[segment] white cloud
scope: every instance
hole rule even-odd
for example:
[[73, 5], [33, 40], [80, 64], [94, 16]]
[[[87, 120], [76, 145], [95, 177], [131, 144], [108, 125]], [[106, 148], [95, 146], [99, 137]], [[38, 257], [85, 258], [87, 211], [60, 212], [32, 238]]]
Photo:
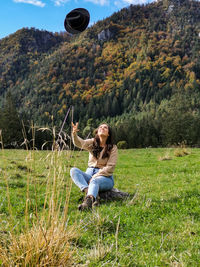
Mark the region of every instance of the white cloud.
[[135, 5], [139, 4], [143, 4], [147, 3], [147, 0], [118, 0], [114, 2], [114, 5], [118, 7], [119, 8], [127, 7], [128, 6], [132, 4]]
[[132, 0], [123, 0], [124, 3], [133, 4], [138, 1]]
[[115, 1], [114, 4], [116, 6], [119, 8], [122, 8], [123, 6], [121, 2], [122, 1]]
[[66, 3], [70, 1], [71, 0], [52, 0], [55, 4], [57, 6], [62, 6]]
[[13, 0], [14, 2], [19, 3], [25, 3], [30, 4], [41, 7], [44, 7], [46, 4], [39, 0]]
[[103, 6], [108, 5], [109, 5], [110, 1], [108, 0], [85, 0], [85, 2], [91, 2], [95, 4]]
[[123, 0], [123, 2], [129, 4], [129, 5], [132, 4], [138, 4], [148, 2], [144, 0]]

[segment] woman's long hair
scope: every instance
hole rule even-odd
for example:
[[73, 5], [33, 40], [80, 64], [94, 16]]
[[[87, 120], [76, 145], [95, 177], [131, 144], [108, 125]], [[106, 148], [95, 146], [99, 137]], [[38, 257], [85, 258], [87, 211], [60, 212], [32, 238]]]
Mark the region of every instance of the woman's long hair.
[[[112, 130], [110, 126], [106, 123], [103, 123], [99, 125], [99, 128], [102, 124], [106, 124], [108, 127], [108, 132], [109, 136], [108, 136], [102, 157], [103, 158], [109, 157], [110, 156], [110, 152], [113, 147], [113, 139]], [[100, 154], [102, 150], [102, 148], [100, 146], [100, 139], [98, 135], [98, 129], [95, 130], [95, 135], [92, 147], [92, 151], [91, 151], [94, 157], [98, 159]]]

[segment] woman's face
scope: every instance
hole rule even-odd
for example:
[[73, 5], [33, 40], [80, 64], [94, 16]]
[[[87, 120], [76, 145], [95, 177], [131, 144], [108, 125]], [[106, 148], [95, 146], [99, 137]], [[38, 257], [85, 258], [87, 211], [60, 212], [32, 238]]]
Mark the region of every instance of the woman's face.
[[96, 133], [100, 136], [108, 137], [109, 135], [109, 130], [108, 125], [104, 124], [102, 124], [98, 127], [98, 132]]

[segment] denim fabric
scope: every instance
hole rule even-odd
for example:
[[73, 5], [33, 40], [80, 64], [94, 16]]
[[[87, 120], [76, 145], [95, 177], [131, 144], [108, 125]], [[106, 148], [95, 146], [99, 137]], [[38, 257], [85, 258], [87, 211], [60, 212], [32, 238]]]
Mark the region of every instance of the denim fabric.
[[79, 187], [82, 192], [85, 188], [88, 188], [88, 194], [86, 195], [91, 195], [95, 197], [96, 198], [98, 194], [99, 191], [106, 191], [112, 189], [114, 185], [114, 181], [113, 176], [106, 177], [104, 176], [99, 176], [93, 179], [90, 181], [93, 175], [97, 173], [101, 169], [90, 167], [87, 168], [86, 172], [84, 172], [79, 169], [75, 167], [72, 167], [70, 171], [70, 175], [75, 184]]

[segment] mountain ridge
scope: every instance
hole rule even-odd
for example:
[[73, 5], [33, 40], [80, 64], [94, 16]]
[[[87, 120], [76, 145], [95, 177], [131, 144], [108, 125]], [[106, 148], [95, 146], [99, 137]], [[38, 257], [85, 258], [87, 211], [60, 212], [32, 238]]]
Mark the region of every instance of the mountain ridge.
[[[172, 1], [164, 0], [145, 5], [131, 5], [90, 27], [80, 35], [70, 36], [65, 33], [45, 33], [35, 29], [23, 29], [6, 39], [6, 45], [4, 45], [5, 38], [0, 41], [1, 52], [0, 59], [0, 83], [0, 92], [1, 98], [0, 105], [3, 105], [3, 98], [9, 90], [16, 100], [19, 112], [26, 115], [40, 125], [51, 124], [52, 115], [56, 124], [61, 124], [69, 107], [74, 105], [74, 117], [83, 127], [91, 117], [98, 122], [105, 119], [110, 120], [126, 114], [134, 114], [140, 117], [140, 113], [145, 113], [149, 107], [155, 105], [157, 111], [162, 109], [162, 103], [168, 101], [170, 106], [171, 99], [178, 94], [189, 94], [191, 103], [195, 102], [199, 98], [200, 78], [199, 68], [200, 64], [199, 53], [200, 47], [200, 2], [187, 0], [179, 1]], [[17, 47], [13, 45], [21, 42], [13, 42], [13, 38], [17, 38], [20, 32], [22, 36], [22, 48], [24, 44], [26, 49], [21, 50]], [[107, 29], [111, 35], [101, 39], [100, 34]], [[191, 104], [192, 111], [199, 110], [196, 106]]]

